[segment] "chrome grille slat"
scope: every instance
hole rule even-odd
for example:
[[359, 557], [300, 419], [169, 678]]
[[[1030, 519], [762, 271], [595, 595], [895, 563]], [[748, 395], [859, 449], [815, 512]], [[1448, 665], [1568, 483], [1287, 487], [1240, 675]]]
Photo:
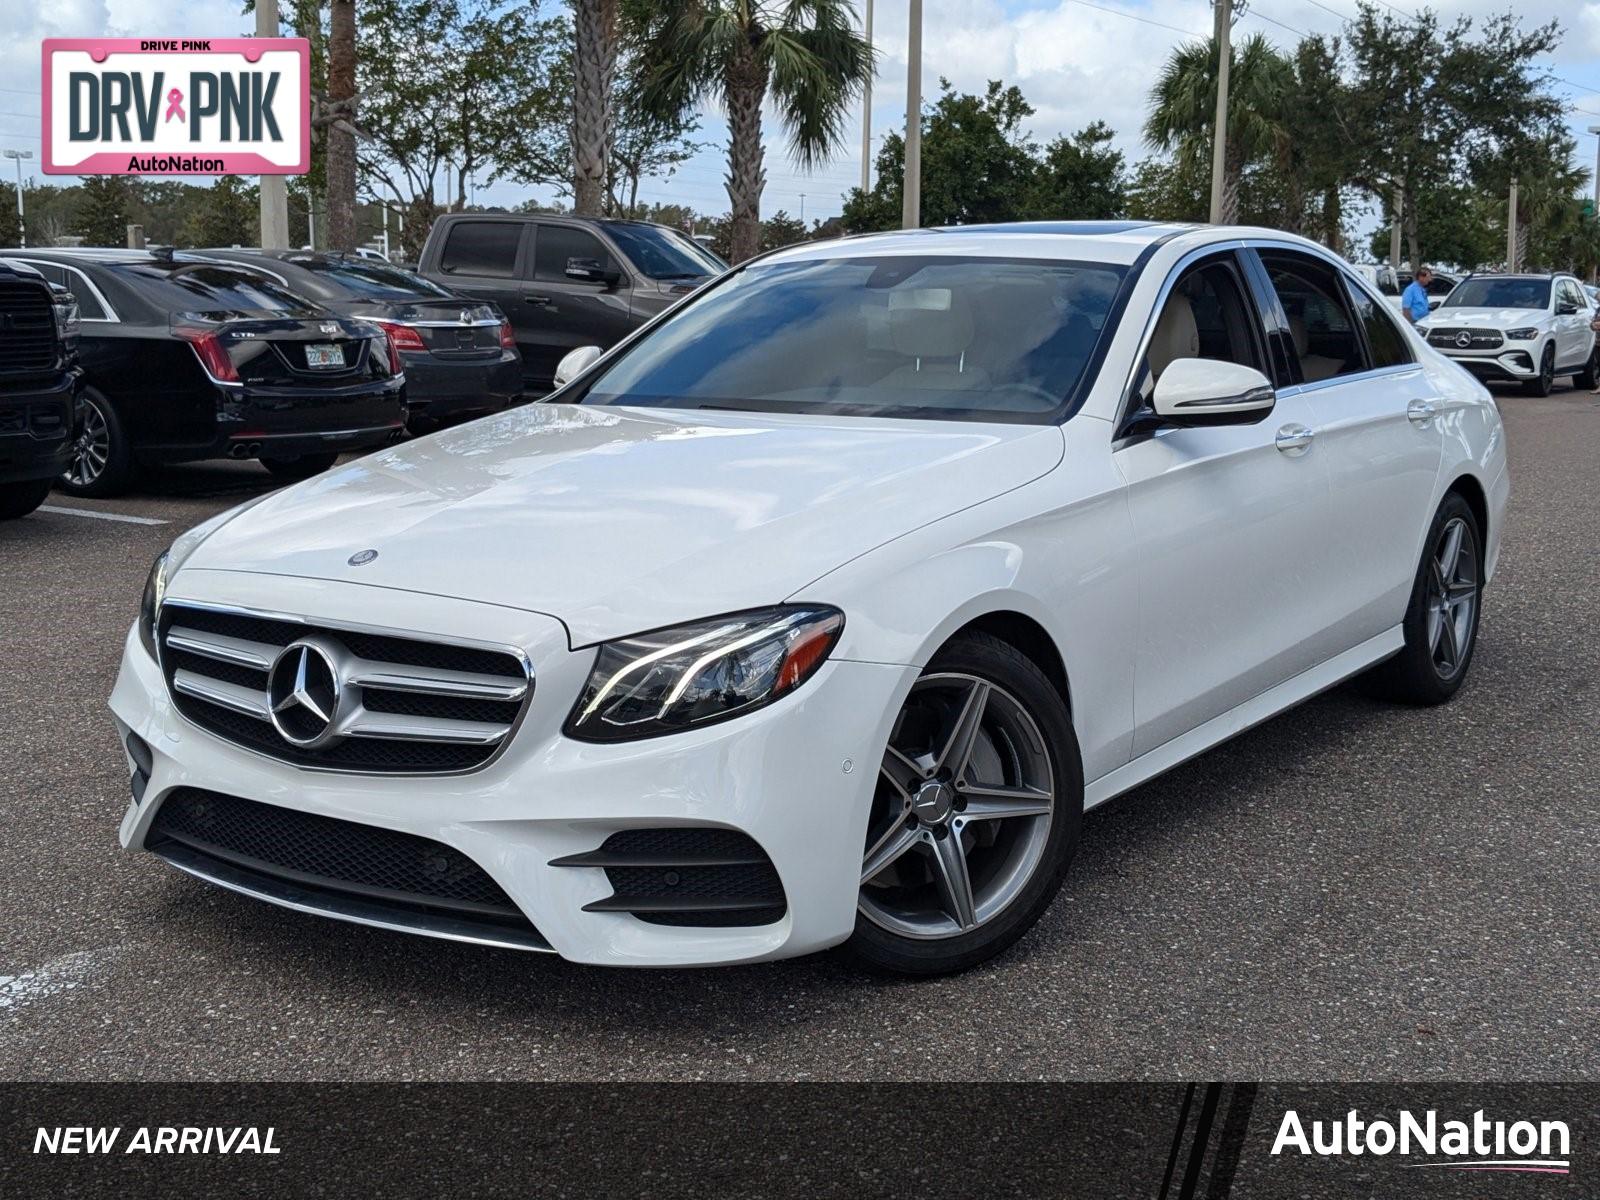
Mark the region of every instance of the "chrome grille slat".
[[[510, 648], [434, 640], [364, 627], [346, 626], [174, 601], [163, 606], [160, 620], [163, 667], [178, 710], [193, 723], [246, 748], [305, 768], [366, 773], [443, 774], [478, 769], [497, 755], [519, 723], [533, 692], [532, 673], [524, 656]], [[324, 671], [316, 721], [287, 694], [304, 654], [298, 647], [274, 678], [273, 666], [290, 646], [307, 646]]]

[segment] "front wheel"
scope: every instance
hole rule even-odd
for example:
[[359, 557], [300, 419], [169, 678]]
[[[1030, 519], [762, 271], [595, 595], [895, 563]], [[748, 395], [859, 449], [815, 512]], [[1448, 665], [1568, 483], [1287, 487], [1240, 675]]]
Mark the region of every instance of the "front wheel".
[[49, 493], [53, 482], [49, 479], [0, 484], [0, 521], [21, 518], [33, 512], [42, 504]]
[[982, 633], [959, 636], [937, 654], [913, 686], [894, 727], [882, 761], [864, 851], [856, 928], [845, 948], [856, 960], [877, 969], [922, 977], [965, 970], [1007, 949], [1034, 925], [1056, 896], [1076, 848], [1083, 803], [1081, 763], [1067, 708], [1057, 689], [1030, 659], [1005, 642]]
[[1452, 493], [1442, 502], [1429, 531], [1403, 627], [1405, 639], [1403, 650], [1368, 673], [1369, 689], [1382, 698], [1418, 705], [1436, 705], [1448, 701], [1461, 687], [1474, 652], [1481, 607], [1484, 556], [1482, 532], [1472, 508], [1460, 495]]
[[1522, 383], [1525, 394], [1540, 397], [1549, 396], [1553, 390], [1555, 375], [1555, 353], [1553, 343], [1546, 346], [1541, 358], [1539, 376]]
[[275, 477], [287, 480], [303, 480], [324, 472], [334, 465], [338, 457], [338, 453], [314, 453], [291, 458], [268, 456], [261, 456], [259, 462]]

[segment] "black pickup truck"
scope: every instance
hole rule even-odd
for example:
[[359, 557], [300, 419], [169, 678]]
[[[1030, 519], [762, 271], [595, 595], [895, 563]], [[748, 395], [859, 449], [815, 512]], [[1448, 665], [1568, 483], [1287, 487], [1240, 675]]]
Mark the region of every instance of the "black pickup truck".
[[70, 294], [53, 287], [40, 272], [22, 263], [0, 258], [0, 521], [25, 516], [40, 505], [72, 456], [79, 371], [76, 364], [77, 308]]

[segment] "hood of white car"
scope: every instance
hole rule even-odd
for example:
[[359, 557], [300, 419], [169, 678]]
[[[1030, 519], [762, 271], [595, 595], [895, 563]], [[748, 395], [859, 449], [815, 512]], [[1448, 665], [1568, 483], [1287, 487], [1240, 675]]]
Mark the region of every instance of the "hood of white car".
[[536, 404], [383, 451], [264, 499], [208, 535], [178, 571], [226, 570], [327, 579], [455, 597], [542, 612], [566, 622], [575, 647], [737, 609], [779, 602], [828, 571], [913, 529], [1031, 481], [1052, 469], [1063, 457], [1060, 427]]
[[1426, 320], [1428, 327], [1451, 328], [1476, 328], [1503, 329], [1530, 327], [1541, 327], [1550, 320], [1550, 313], [1540, 310], [1464, 307], [1442, 307], [1433, 311]]

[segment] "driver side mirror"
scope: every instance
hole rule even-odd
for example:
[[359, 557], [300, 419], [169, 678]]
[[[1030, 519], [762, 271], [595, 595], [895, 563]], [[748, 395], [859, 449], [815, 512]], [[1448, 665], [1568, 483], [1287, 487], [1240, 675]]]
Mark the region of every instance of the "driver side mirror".
[[1169, 363], [1158, 378], [1151, 401], [1157, 416], [1168, 422], [1187, 425], [1242, 423], [1257, 420], [1271, 411], [1275, 404], [1275, 391], [1267, 377], [1254, 368], [1230, 362], [1196, 358], [1178, 358]]
[[554, 376], [554, 384], [556, 388], [561, 388], [588, 369], [602, 354], [601, 348], [591, 345], [576, 348], [568, 353], [558, 363]]
[[1578, 311], [1578, 306], [1570, 301], [1562, 301], [1557, 304], [1555, 311], [1556, 315], [1575, 315]]
[[621, 278], [621, 272], [614, 269], [607, 269], [600, 259], [579, 257], [567, 258], [564, 270], [566, 277], [584, 282], [599, 283], [605, 286], [614, 286]]

